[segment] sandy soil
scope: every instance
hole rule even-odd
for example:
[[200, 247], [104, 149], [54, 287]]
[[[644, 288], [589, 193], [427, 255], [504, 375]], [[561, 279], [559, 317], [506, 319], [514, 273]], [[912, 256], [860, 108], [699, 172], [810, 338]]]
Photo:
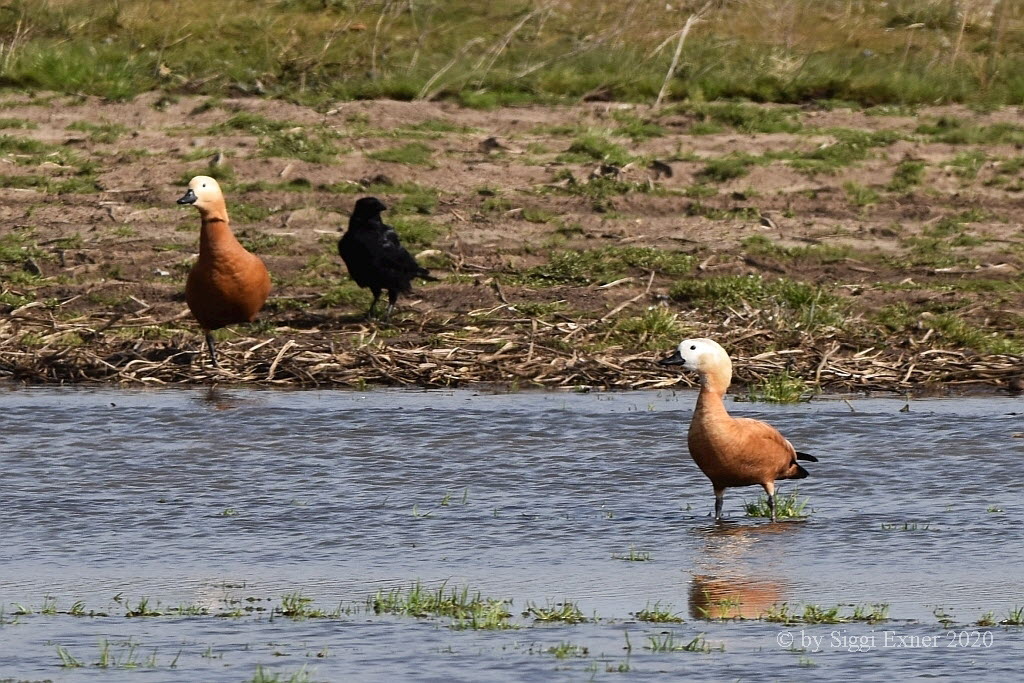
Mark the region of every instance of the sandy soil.
[[[800, 111], [801, 133], [692, 135], [696, 118], [681, 112], [656, 117], [647, 109], [603, 102], [568, 108], [527, 107], [480, 112], [437, 103], [346, 102], [325, 113], [279, 101], [184, 98], [168, 103], [153, 95], [117, 105], [83, 98], [8, 96], [0, 99], [3, 117], [30, 122], [36, 127], [3, 132], [55, 145], [93, 163], [100, 192], [61, 195], [18, 186], [22, 175], [73, 177], [73, 164], [13, 152], [0, 159], [8, 187], [0, 190], [0, 228], [27, 256], [7, 255], [3, 267], [2, 374], [25, 381], [141, 380], [123, 369], [133, 359], [152, 362], [188, 351], [174, 375], [151, 374], [152, 381], [264, 380], [319, 383], [309, 365], [335, 363], [346, 372], [321, 378], [327, 384], [371, 381], [449, 384], [475, 380], [533, 382], [540, 371], [485, 371], [489, 354], [534, 360], [538, 329], [566, 337], [549, 352], [596, 369], [595, 359], [638, 367], [628, 381], [616, 382], [613, 370], [559, 379], [566, 385], [667, 386], [679, 378], [647, 366], [673, 344], [653, 337], [574, 349], [573, 324], [589, 333], [658, 305], [676, 313], [679, 334], [716, 333], [743, 358], [795, 349], [806, 354], [793, 368], [822, 385], [857, 386], [827, 364], [866, 352], [893, 369], [863, 387], [899, 389], [963, 381], [1009, 388], [1020, 374], [1020, 356], [984, 354], [928, 330], [928, 315], [952, 312], [984, 334], [1020, 341], [1024, 315], [1021, 171], [1003, 168], [1022, 153], [1015, 145], [954, 145], [914, 133], [919, 124], [945, 116], [981, 126], [1024, 121], [1014, 109], [983, 114], [956, 107], [919, 111], [916, 116], [874, 116], [851, 110]], [[773, 338], [755, 311], [711, 311], [712, 306], [673, 301], [666, 295], [678, 277], [635, 270], [625, 282], [550, 287], [516, 284], [515, 275], [544, 264], [559, 250], [638, 246], [695, 256], [693, 278], [752, 273], [818, 284], [849, 301], [850, 329]], [[183, 280], [199, 246], [195, 210], [174, 205], [189, 176], [208, 172], [214, 153], [234, 176], [225, 184], [235, 232], [265, 259], [276, 284], [258, 325], [239, 328], [224, 338], [229, 368], [219, 375], [200, 366], [200, 338], [183, 302]], [[321, 295], [348, 280], [334, 247], [352, 205], [370, 184], [387, 204], [400, 204], [408, 182], [438, 191], [439, 201], [419, 217], [437, 233], [431, 243], [414, 248], [443, 281], [418, 285], [392, 327], [377, 326], [359, 319], [368, 297], [325, 306]], [[693, 190], [708, 159], [738, 154], [809, 152], [836, 143], [832, 128], [898, 131], [908, 139], [869, 149], [866, 159], [829, 173], [803, 173], [784, 160], [752, 166], [749, 174]], [[604, 173], [657, 190], [610, 195], [599, 208], [592, 198], [565, 193], [567, 171], [580, 183], [601, 172], [598, 160], [561, 160], [580, 125], [600, 132], [643, 161]], [[325, 164], [265, 155], [266, 137], [246, 131], [211, 132], [241, 111], [288, 123], [295, 135], [330, 135], [340, 151]], [[434, 363], [437, 349], [473, 350], [467, 372], [435, 376], [433, 367], [408, 374], [381, 371], [378, 356], [415, 350]], [[939, 220], [967, 213], [959, 243], [943, 238], [941, 259], [923, 258], [918, 238], [930, 239]], [[639, 142], [610, 134], [624, 115], [655, 119], [665, 133]], [[376, 161], [366, 155], [412, 142], [430, 147], [429, 165]], [[782, 247], [849, 247], [834, 258], [800, 258], [749, 246], [754, 235]], [[908, 159], [925, 162], [923, 182], [905, 193], [886, 189], [898, 164]], [[903, 302], [919, 324], [896, 332], [868, 322], [883, 307]], [[949, 351], [961, 374], [913, 374], [935, 350]], [[123, 125], [113, 140], [75, 129], [78, 122]], [[537, 318], [514, 313], [521, 303], [562, 302]], [[973, 178], [963, 172], [958, 158], [977, 149], [984, 153]], [[866, 203], [853, 199], [857, 187], [875, 193]], [[493, 135], [503, 147], [489, 151], [480, 143]], [[737, 368], [740, 380], [751, 381], [761, 374]], [[963, 375], [972, 362], [983, 369]]]

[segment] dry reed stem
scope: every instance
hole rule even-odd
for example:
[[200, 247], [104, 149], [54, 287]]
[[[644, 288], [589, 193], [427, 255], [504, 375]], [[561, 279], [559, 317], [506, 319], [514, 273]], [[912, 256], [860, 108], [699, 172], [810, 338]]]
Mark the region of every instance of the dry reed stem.
[[685, 40], [693, 25], [700, 20], [703, 15], [710, 7], [711, 3], [709, 2], [704, 5], [696, 12], [690, 15], [679, 33], [678, 41], [676, 47], [672, 60], [655, 102], [654, 107], [660, 107], [662, 101], [667, 93], [669, 84], [674, 73], [677, 67]]

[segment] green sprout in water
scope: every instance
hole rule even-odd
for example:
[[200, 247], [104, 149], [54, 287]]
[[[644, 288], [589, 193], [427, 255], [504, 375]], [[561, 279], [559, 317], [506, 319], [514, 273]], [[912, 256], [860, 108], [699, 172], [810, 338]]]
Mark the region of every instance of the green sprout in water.
[[652, 605], [648, 604], [641, 610], [633, 614], [637, 620], [655, 623], [683, 623], [684, 620], [680, 617], [678, 613], [672, 611], [672, 605], [662, 606], [660, 602], [656, 602]]
[[1009, 609], [1006, 619], [1000, 621], [1000, 625], [1024, 626], [1024, 606]]
[[639, 562], [650, 561], [651, 557], [650, 553], [645, 551], [637, 551], [634, 546], [630, 546], [627, 554], [613, 553], [612, 558], [626, 561]]
[[573, 644], [566, 642], [562, 642], [555, 646], [548, 648], [546, 652], [555, 656], [556, 658], [561, 659], [572, 657], [584, 657], [588, 655], [589, 651], [587, 647]]
[[706, 642], [703, 632], [687, 642], [677, 641], [673, 632], [669, 631], [662, 634], [647, 636], [649, 643], [643, 647], [654, 652], [694, 652], [707, 654], [713, 650], [724, 651], [724, 644], [713, 646]]
[[548, 603], [543, 607], [530, 603], [522, 614], [525, 616], [534, 618], [537, 622], [563, 622], [571, 624], [586, 622], [587, 618], [583, 614], [576, 603], [566, 601], [559, 603]]
[[[807, 498], [799, 499], [797, 489], [787, 496], [776, 495], [775, 502], [776, 519], [808, 517], [809, 513], [804, 512], [808, 502]], [[771, 518], [771, 513], [766, 495], [762, 494], [755, 502], [746, 501], [744, 505], [746, 516], [751, 517]]]

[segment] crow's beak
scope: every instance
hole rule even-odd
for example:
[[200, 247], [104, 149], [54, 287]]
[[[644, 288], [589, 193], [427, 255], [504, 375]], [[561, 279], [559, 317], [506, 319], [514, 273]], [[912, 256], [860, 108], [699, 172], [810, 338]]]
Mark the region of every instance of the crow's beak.
[[183, 196], [177, 200], [177, 204], [192, 204], [197, 201], [197, 197], [193, 190], [190, 187]]
[[685, 359], [683, 359], [677, 349], [672, 355], [666, 358], [659, 360], [658, 364], [663, 366], [676, 365], [685, 365]]

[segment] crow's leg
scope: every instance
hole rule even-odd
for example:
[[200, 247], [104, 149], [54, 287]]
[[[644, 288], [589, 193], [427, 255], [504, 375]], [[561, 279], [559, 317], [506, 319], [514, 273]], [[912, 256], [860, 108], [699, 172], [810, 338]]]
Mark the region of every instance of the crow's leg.
[[366, 315], [366, 319], [370, 320], [374, 319], [375, 310], [379, 299], [381, 294], [381, 289], [377, 288], [371, 288], [373, 299]]
[[388, 321], [395, 307], [399, 293], [397, 289], [388, 289], [388, 305], [384, 317], [384, 321]]

